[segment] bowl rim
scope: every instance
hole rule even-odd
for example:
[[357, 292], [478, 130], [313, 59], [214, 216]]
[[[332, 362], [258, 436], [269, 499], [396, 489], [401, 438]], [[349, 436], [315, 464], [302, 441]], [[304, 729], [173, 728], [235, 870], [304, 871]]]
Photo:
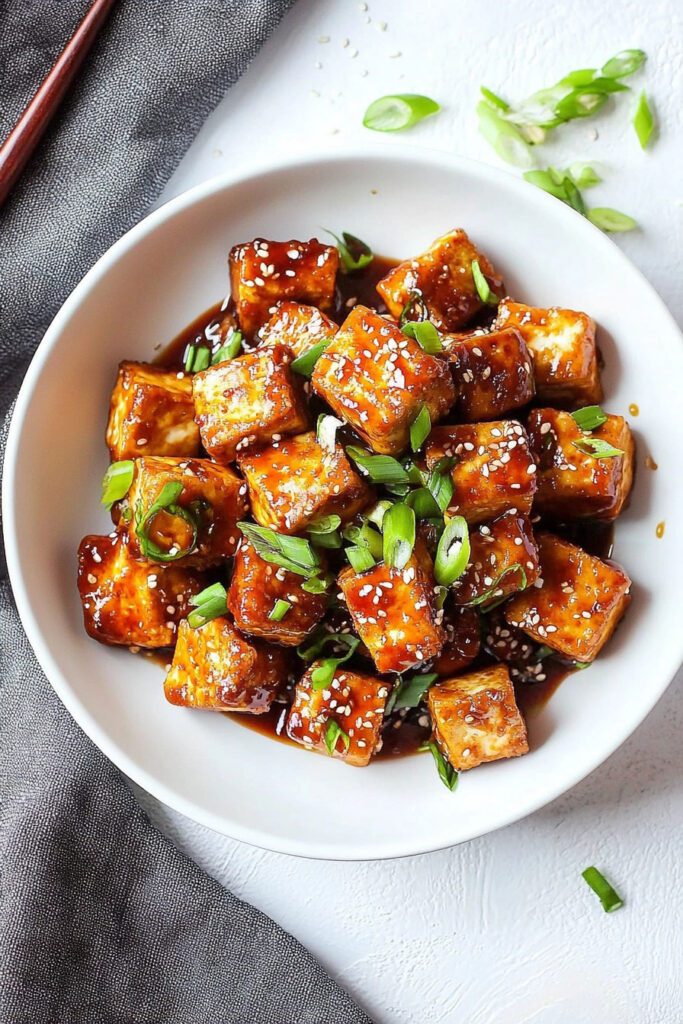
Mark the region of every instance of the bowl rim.
[[[683, 630], [666, 663], [657, 662], [657, 685], [649, 691], [637, 714], [625, 723], [608, 750], [582, 761], [580, 767], [547, 790], [505, 814], [494, 828], [476, 828], [464, 836], [447, 842], [411, 841], [410, 835], [400, 840], [376, 840], [376, 850], [369, 854], [367, 845], [343, 845], [322, 840], [314, 843], [271, 835], [264, 827], [242, 826], [198, 806], [146, 771], [113, 739], [81, 702], [55, 662], [34, 615], [28, 590], [21, 572], [17, 540], [17, 512], [14, 500], [20, 442], [35, 388], [45, 364], [73, 312], [115, 264], [125, 258], [127, 252], [164, 223], [219, 192], [227, 191], [254, 178], [331, 162], [379, 160], [439, 165], [443, 170], [473, 174], [537, 205], [541, 213], [551, 208], [555, 217], [567, 218], [572, 230], [584, 230], [594, 249], [601, 249], [637, 275], [651, 302], [683, 342], [683, 335], [666, 305], [649, 281], [608, 236], [571, 208], [559, 204], [552, 197], [504, 169], [434, 148], [403, 143], [374, 141], [350, 144], [332, 142], [272, 158], [242, 163], [236, 170], [220, 173], [196, 185], [155, 208], [104, 252], [71, 292], [48, 327], [33, 356], [19, 390], [7, 437], [2, 485], [2, 505], [8, 572], [21, 623], [44, 674], [71, 716], [106, 757], [132, 781], [167, 806], [213, 831], [266, 850], [306, 858], [347, 861], [383, 860], [417, 855], [449, 848], [501, 829], [544, 807], [577, 785], [610, 757], [642, 723], [669, 686], [683, 659]], [[678, 354], [683, 371], [683, 343]]]

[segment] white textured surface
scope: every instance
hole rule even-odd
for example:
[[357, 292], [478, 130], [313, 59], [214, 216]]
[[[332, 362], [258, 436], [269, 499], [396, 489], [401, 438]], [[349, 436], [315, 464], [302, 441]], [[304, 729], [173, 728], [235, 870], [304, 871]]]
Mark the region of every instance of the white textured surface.
[[[515, 826], [450, 851], [402, 861], [358, 864], [302, 861], [249, 848], [204, 830], [141, 794], [139, 798], [157, 824], [208, 872], [294, 933], [382, 1024], [461, 1024], [679, 1024], [683, 1019], [683, 847], [681, 824], [683, 817], [682, 675], [628, 743], [586, 781], [547, 808]], [[250, 70], [209, 121], [167, 190], [167, 198], [241, 160], [296, 146], [298, 140], [362, 138], [360, 119], [367, 103], [388, 91], [420, 91], [436, 97], [447, 109], [403, 139], [496, 161], [477, 133], [473, 110], [480, 81], [515, 99], [552, 82], [572, 68], [598, 64], [624, 46], [642, 46], [650, 56], [644, 79], [663, 127], [652, 151], [641, 153], [628, 120], [629, 99], [619, 101], [619, 112], [568, 127], [548, 150], [548, 164], [589, 160], [604, 170], [605, 184], [587, 194], [592, 204], [614, 206], [637, 217], [644, 229], [619, 241], [659, 290], [679, 321], [683, 322], [683, 280], [680, 269], [683, 211], [681, 119], [683, 32], [679, 5], [672, 0], [647, 5], [577, 0], [570, 7], [533, 0], [430, 0], [429, 4], [376, 0], [366, 10], [354, 0], [300, 0]], [[608, 917], [579, 876], [590, 862], [604, 869], [627, 900], [626, 908]], [[410, 195], [397, 215], [410, 216]], [[656, 339], [643, 338], [644, 353]]]

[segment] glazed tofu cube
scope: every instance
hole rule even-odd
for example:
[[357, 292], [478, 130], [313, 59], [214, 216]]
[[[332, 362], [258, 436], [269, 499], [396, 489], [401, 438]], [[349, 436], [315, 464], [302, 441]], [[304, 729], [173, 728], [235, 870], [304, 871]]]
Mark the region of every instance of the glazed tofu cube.
[[606, 563], [565, 540], [549, 533], [539, 533], [537, 537], [540, 554], [541, 577], [532, 588], [512, 598], [505, 608], [505, 616], [508, 622], [522, 630], [540, 643], [548, 646], [569, 658], [582, 662], [591, 662], [613, 633], [628, 604], [631, 581], [624, 571], [613, 564]]
[[451, 472], [454, 486], [453, 496], [448, 511], [450, 515], [462, 515], [471, 526], [491, 520], [513, 507], [520, 514], [529, 514], [536, 489], [536, 466], [530, 451], [526, 432], [520, 424], [514, 420], [436, 427], [427, 441], [425, 452], [427, 466], [431, 470], [444, 458], [453, 457], [457, 460]]
[[[247, 540], [243, 539], [235, 558], [232, 577], [228, 593], [227, 604], [237, 626], [242, 632], [286, 646], [295, 646], [301, 643], [325, 613], [327, 606], [327, 594], [311, 594], [302, 588], [303, 577], [268, 563], [261, 558]], [[269, 617], [278, 601], [286, 601], [291, 605], [279, 622]]]
[[399, 673], [422, 664], [440, 654], [445, 638], [435, 606], [435, 587], [431, 559], [420, 545], [402, 571], [382, 563], [359, 575], [351, 567], [341, 571], [338, 581], [357, 633], [365, 644], [379, 673]]
[[112, 461], [131, 459], [146, 455], [173, 456], [197, 456], [200, 449], [199, 429], [195, 422], [191, 379], [183, 374], [147, 364], [124, 361], [120, 364], [116, 383], [111, 397], [106, 439]]
[[380, 735], [385, 706], [391, 687], [386, 681], [339, 666], [329, 686], [324, 688], [315, 688], [310, 677], [317, 666], [315, 662], [296, 685], [294, 697], [287, 720], [287, 734], [291, 739], [309, 749], [335, 757], [355, 766], [366, 766], [380, 745]]
[[416, 341], [404, 335], [398, 327], [367, 307], [356, 306], [318, 360], [312, 375], [313, 388], [337, 414], [349, 422], [356, 432], [378, 453], [395, 455], [408, 448], [410, 426], [424, 404], [429, 411], [432, 422], [439, 420], [448, 412], [455, 398], [454, 386], [447, 362], [425, 352]]
[[509, 411], [525, 405], [534, 398], [535, 390], [532, 359], [519, 332], [514, 329], [504, 329], [489, 333], [473, 335], [449, 346], [448, 357], [452, 368], [457, 394], [454, 411], [456, 419], [468, 422], [494, 420]]
[[185, 620], [180, 626], [173, 661], [164, 683], [166, 700], [175, 705], [206, 710], [242, 712], [260, 714], [267, 712], [279, 690], [287, 681], [289, 672], [288, 656], [284, 650], [243, 638], [227, 617], [218, 617], [198, 628], [192, 628]]
[[317, 344], [330, 341], [338, 331], [338, 325], [317, 308], [288, 301], [278, 303], [271, 317], [258, 333], [259, 348], [270, 347], [274, 345], [284, 345], [296, 358]]
[[[131, 548], [136, 557], [146, 557], [154, 560], [154, 554], [147, 550], [147, 541], [162, 552], [159, 562], [168, 554], [174, 557], [174, 564], [204, 567], [217, 563], [234, 554], [240, 537], [236, 523], [248, 513], [247, 485], [231, 470], [204, 459], [178, 459], [151, 457], [136, 460], [133, 480], [127, 499]], [[149, 514], [167, 484], [180, 484], [184, 486], [173, 507]]]
[[253, 445], [268, 443], [282, 435], [299, 433], [307, 429], [309, 424], [301, 381], [291, 369], [292, 356], [288, 349], [280, 344], [215, 365], [195, 375], [192, 383], [196, 417], [204, 447], [212, 458], [221, 463], [233, 462], [237, 452]]
[[341, 446], [336, 444], [333, 454], [320, 447], [315, 433], [311, 432], [284, 439], [269, 446], [240, 456], [239, 466], [248, 484], [253, 516], [259, 524], [287, 534], [302, 532], [313, 519], [332, 514], [338, 514], [344, 523], [349, 522], [373, 500], [373, 491], [352, 467]]
[[435, 241], [425, 253], [394, 268], [378, 283], [377, 288], [391, 314], [398, 319], [407, 304], [417, 293], [426, 306], [430, 319], [439, 330], [456, 331], [473, 318], [484, 307], [477, 291], [472, 273], [472, 261], [477, 260], [493, 291], [500, 294], [503, 282], [487, 258], [479, 252], [463, 230], [455, 229]]
[[252, 242], [238, 245], [231, 250], [229, 258], [231, 291], [241, 329], [249, 339], [269, 319], [276, 304], [282, 300], [291, 300], [312, 305], [326, 312], [332, 309], [339, 258], [338, 250], [334, 247], [322, 245], [318, 240], [279, 242], [256, 239]]
[[170, 646], [175, 643], [178, 622], [188, 614], [190, 598], [200, 592], [206, 584], [201, 574], [173, 565], [151, 565], [135, 559], [124, 534], [114, 534], [106, 536], [85, 536], [78, 549], [78, 588], [82, 604], [85, 629], [91, 637], [105, 644], [133, 647], [158, 648]]
[[[581, 431], [571, 414], [550, 408], [532, 409], [528, 422], [530, 445], [538, 466], [538, 489], [535, 499], [535, 509], [543, 515], [562, 520], [581, 518], [613, 520], [620, 514], [632, 488], [635, 445], [629, 426], [622, 417], [608, 415], [606, 422], [588, 434]], [[591, 439], [603, 442], [624, 453], [616, 456], [600, 457], [589, 453]]]
[[529, 517], [510, 511], [488, 524], [483, 524], [470, 533], [471, 556], [466, 569], [452, 587], [455, 603], [463, 605], [481, 605], [484, 610], [498, 603], [511, 594], [525, 589], [537, 580], [539, 573], [538, 549], [533, 533]]
[[517, 706], [513, 687], [508, 670], [503, 666], [496, 666], [439, 682], [428, 690], [428, 704], [436, 742], [453, 767], [458, 771], [464, 771], [486, 762], [523, 755], [529, 751], [526, 726]]
[[602, 394], [595, 337], [595, 322], [584, 313], [555, 307], [546, 309], [532, 307], [506, 299], [499, 305], [495, 324], [496, 328], [513, 327], [520, 332], [533, 358], [537, 394], [541, 400], [554, 405], [574, 407], [596, 403], [601, 400]]
[[442, 677], [450, 676], [466, 667], [478, 656], [480, 648], [481, 628], [480, 616], [475, 608], [450, 605], [445, 612], [442, 623], [445, 635], [445, 640], [441, 653], [434, 663], [432, 670]]

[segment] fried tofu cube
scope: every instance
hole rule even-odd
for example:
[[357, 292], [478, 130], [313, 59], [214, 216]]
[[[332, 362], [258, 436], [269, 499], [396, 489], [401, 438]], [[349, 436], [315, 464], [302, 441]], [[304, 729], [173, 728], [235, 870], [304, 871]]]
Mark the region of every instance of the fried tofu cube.
[[365, 306], [355, 306], [317, 362], [312, 377], [313, 389], [378, 453], [396, 455], [409, 447], [410, 426], [424, 404], [429, 411], [433, 423], [448, 413], [455, 397], [455, 390], [449, 367], [445, 361], [425, 352], [416, 341], [404, 335], [398, 327]]
[[409, 301], [417, 294], [426, 306], [430, 319], [439, 330], [456, 331], [471, 320], [484, 306], [477, 291], [472, 272], [472, 262], [478, 259], [481, 270], [493, 291], [499, 294], [502, 288], [502, 280], [486, 257], [480, 253], [462, 229], [456, 229], [436, 239], [425, 253], [394, 268], [378, 283], [377, 288], [391, 314], [398, 319]]
[[600, 402], [602, 395], [594, 321], [584, 313], [555, 307], [545, 309], [532, 307], [506, 299], [498, 306], [495, 328], [513, 327], [520, 332], [532, 356], [537, 393], [540, 399], [554, 405], [576, 407]]
[[78, 588], [82, 604], [85, 629], [91, 637], [105, 644], [158, 649], [175, 644], [178, 622], [188, 614], [190, 599], [207, 585], [201, 574], [174, 565], [152, 565], [139, 561], [134, 557], [125, 534], [113, 534], [106, 536], [89, 535], [82, 540], [78, 552]]
[[462, 515], [471, 526], [494, 519], [513, 507], [519, 514], [529, 514], [536, 489], [536, 466], [530, 451], [525, 430], [518, 421], [508, 420], [473, 424], [437, 427], [432, 431], [426, 444], [425, 453], [427, 467], [431, 470], [444, 458], [455, 458], [456, 462], [451, 471], [454, 488], [453, 496], [448, 511], [449, 515]]
[[[630, 493], [633, 481], [635, 447], [633, 437], [626, 421], [621, 416], [607, 415], [607, 421], [587, 435], [581, 430], [570, 413], [549, 408], [533, 409], [528, 420], [530, 444], [538, 466], [538, 489], [535, 499], [535, 509], [543, 515], [564, 520], [587, 518], [611, 521], [619, 515]], [[591, 440], [599, 440], [619, 450], [624, 454], [604, 457], [589, 454]]]
[[270, 347], [274, 345], [283, 345], [296, 357], [301, 356], [315, 345], [330, 341], [338, 331], [338, 325], [317, 308], [288, 301], [278, 303], [271, 317], [260, 330], [258, 336], [259, 348]]
[[380, 737], [385, 706], [391, 687], [387, 682], [369, 675], [350, 670], [344, 665], [338, 667], [328, 688], [315, 688], [311, 677], [318, 663], [314, 663], [297, 684], [287, 720], [286, 728], [288, 737], [308, 749], [330, 755], [354, 766], [366, 766], [380, 745]]
[[192, 398], [192, 385], [190, 377], [149, 364], [124, 361], [119, 366], [116, 383], [111, 396], [109, 418], [106, 433], [106, 440], [112, 461], [131, 459], [146, 455], [189, 457], [198, 455], [200, 450], [199, 429], [194, 419], [194, 406]]
[[318, 240], [277, 242], [258, 238], [251, 242], [237, 245], [230, 252], [229, 259], [231, 291], [241, 329], [249, 339], [270, 317], [276, 304], [282, 300], [291, 300], [312, 305], [326, 312], [333, 308], [339, 252], [335, 247], [323, 245]]
[[481, 639], [481, 626], [480, 617], [476, 609], [467, 607], [451, 605], [445, 611], [442, 623], [445, 635], [445, 640], [441, 653], [434, 663], [432, 670], [442, 677], [451, 676], [469, 665], [479, 655]]
[[535, 389], [532, 358], [518, 330], [510, 328], [488, 333], [476, 334], [451, 345], [448, 350], [448, 358], [452, 368], [457, 394], [454, 410], [456, 419], [468, 422], [495, 420], [508, 411], [522, 407], [534, 398]]
[[300, 433], [308, 429], [309, 421], [301, 382], [291, 369], [292, 356], [289, 350], [280, 344], [215, 365], [193, 376], [192, 383], [196, 417], [204, 447], [212, 458], [221, 463], [233, 462], [237, 452], [251, 446], [270, 442], [283, 435]]
[[446, 639], [435, 605], [435, 586], [431, 560], [422, 546], [416, 546], [413, 555], [404, 568], [400, 570], [382, 563], [360, 574], [351, 568], [344, 569], [339, 576], [338, 581], [357, 633], [365, 644], [379, 673], [399, 673], [419, 665], [439, 655]]
[[[242, 542], [235, 557], [232, 576], [227, 598], [227, 604], [237, 627], [243, 632], [285, 646], [295, 646], [302, 642], [324, 615], [327, 607], [327, 594], [311, 594], [303, 589], [301, 576], [265, 562], [245, 538]], [[286, 601], [291, 605], [279, 622], [269, 617], [278, 601]]]
[[631, 582], [623, 569], [605, 562], [563, 539], [549, 533], [539, 533], [537, 537], [540, 555], [541, 577], [532, 588], [512, 598], [505, 608], [505, 617], [510, 624], [519, 628], [536, 640], [569, 658], [582, 662], [592, 661], [613, 633], [628, 605]]
[[260, 525], [272, 528], [282, 533], [291, 534], [303, 531], [311, 521], [322, 516], [338, 514], [344, 523], [348, 523], [374, 499], [373, 491], [352, 467], [341, 446], [336, 444], [333, 453], [321, 448], [314, 431], [282, 440], [262, 449], [241, 455], [238, 462], [248, 484], [253, 516]]
[[[154, 560], [154, 554], [145, 550], [149, 541], [162, 553], [158, 561], [165, 561], [169, 553], [176, 564], [206, 567], [234, 555], [240, 536], [236, 523], [248, 513], [247, 489], [245, 484], [232, 470], [215, 464], [206, 459], [186, 459], [151, 457], [135, 460], [133, 481], [127, 499], [131, 548], [136, 557], [147, 557]], [[183, 488], [173, 506], [159, 511], [150, 517], [150, 512], [167, 484], [180, 484]]]
[[483, 524], [470, 533], [471, 554], [465, 572], [451, 585], [455, 603], [463, 605], [480, 605], [485, 609], [500, 602], [513, 593], [524, 590], [535, 582], [539, 574], [539, 556], [529, 517], [509, 511], [488, 524]]
[[428, 690], [428, 704], [436, 742], [453, 767], [458, 771], [464, 771], [486, 762], [523, 755], [529, 750], [525, 723], [516, 704], [514, 690], [507, 667], [496, 666], [436, 683]]
[[173, 705], [215, 711], [228, 711], [261, 714], [267, 712], [279, 690], [287, 681], [289, 670], [288, 654], [282, 649], [243, 638], [227, 617], [218, 617], [197, 628], [193, 628], [184, 620], [180, 625], [172, 665], [165, 679], [164, 688], [166, 699]]

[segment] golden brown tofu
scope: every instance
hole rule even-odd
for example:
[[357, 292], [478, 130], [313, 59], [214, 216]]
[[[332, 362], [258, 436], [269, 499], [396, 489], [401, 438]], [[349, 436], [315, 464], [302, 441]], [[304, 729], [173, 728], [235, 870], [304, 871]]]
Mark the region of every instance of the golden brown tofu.
[[509, 411], [526, 405], [534, 397], [535, 391], [532, 359], [524, 342], [516, 329], [505, 329], [489, 333], [477, 334], [449, 345], [448, 358], [452, 368], [457, 394], [454, 410], [455, 418], [467, 422], [494, 420]]
[[621, 568], [604, 562], [565, 540], [549, 533], [538, 533], [537, 538], [539, 547], [541, 577], [532, 588], [512, 598], [505, 608], [505, 617], [509, 623], [521, 629], [539, 642], [548, 646], [569, 658], [582, 662], [591, 662], [612, 634], [628, 605], [631, 580]]
[[[236, 523], [248, 513], [247, 486], [232, 470], [215, 464], [206, 459], [183, 459], [151, 457], [136, 460], [133, 481], [126, 500], [129, 507], [131, 547], [135, 556], [160, 561], [173, 560], [176, 565], [210, 566], [234, 554], [240, 537]], [[182, 484], [183, 488], [172, 507], [149, 515], [167, 484]]]
[[536, 489], [536, 466], [530, 451], [525, 430], [517, 421], [510, 420], [452, 426], [436, 427], [429, 436], [425, 450], [426, 464], [431, 471], [443, 457], [455, 457], [457, 461], [452, 470], [454, 492], [448, 511], [450, 515], [462, 515], [471, 526], [491, 520], [513, 507], [519, 514], [529, 514]]
[[453, 767], [458, 771], [464, 771], [486, 762], [523, 755], [529, 750], [525, 723], [516, 705], [513, 686], [507, 668], [496, 666], [439, 682], [428, 690], [428, 704], [436, 742]]
[[216, 711], [229, 711], [261, 714], [268, 711], [281, 686], [287, 682], [289, 667], [288, 654], [281, 648], [273, 647], [243, 638], [226, 617], [219, 617], [194, 630], [185, 620], [180, 626], [172, 665], [166, 677], [164, 686], [166, 699], [173, 704], [185, 707]]
[[481, 525], [470, 534], [471, 553], [469, 562], [464, 572], [452, 586], [455, 604], [469, 605], [476, 604], [485, 609], [498, 603], [509, 595], [532, 585], [539, 576], [538, 549], [528, 516], [509, 511], [490, 523]]
[[456, 229], [436, 240], [425, 253], [394, 268], [378, 283], [377, 288], [391, 314], [398, 318], [409, 301], [417, 292], [426, 305], [430, 319], [439, 330], [456, 331], [473, 318], [484, 306], [477, 291], [471, 269], [473, 260], [478, 260], [481, 270], [493, 291], [500, 295], [502, 280], [486, 257], [479, 252], [463, 230]]
[[336, 444], [333, 454], [324, 450], [318, 442], [315, 433], [311, 432], [282, 440], [262, 449], [241, 455], [238, 462], [248, 484], [253, 516], [259, 524], [287, 534], [302, 532], [313, 519], [332, 514], [338, 514], [344, 523], [349, 522], [374, 499], [373, 491], [352, 467], [341, 446]]
[[241, 329], [249, 339], [269, 319], [276, 304], [282, 300], [291, 300], [312, 305], [326, 312], [332, 308], [339, 258], [338, 249], [323, 245], [318, 240], [277, 242], [258, 238], [251, 242], [238, 245], [231, 250], [229, 258], [231, 290]]
[[138, 561], [133, 557], [125, 533], [105, 536], [86, 535], [78, 549], [78, 587], [82, 603], [85, 629], [91, 637], [105, 644], [152, 648], [170, 647], [175, 641], [178, 623], [188, 614], [190, 599], [205, 587], [205, 580], [200, 574], [175, 565], [161, 566]]
[[338, 331], [338, 325], [317, 308], [288, 301], [278, 303], [271, 317], [258, 333], [259, 348], [281, 345], [287, 347], [294, 356], [298, 357], [317, 344], [330, 341]]
[[601, 400], [602, 394], [595, 337], [595, 322], [584, 313], [555, 307], [546, 309], [532, 307], [506, 299], [499, 305], [495, 324], [496, 328], [513, 327], [520, 332], [533, 358], [536, 389], [539, 398], [554, 405], [575, 407], [597, 403]]
[[435, 587], [431, 559], [420, 545], [415, 551], [405, 567], [401, 570], [380, 563], [368, 571], [358, 574], [351, 568], [344, 569], [339, 576], [338, 582], [358, 634], [368, 649], [379, 673], [399, 673], [424, 663], [440, 654], [445, 638], [435, 606]]
[[408, 337], [396, 326], [380, 315], [364, 306], [355, 306], [316, 364], [312, 377], [313, 389], [378, 453], [396, 455], [409, 446], [411, 424], [424, 404], [429, 411], [433, 423], [448, 413], [455, 397], [454, 383], [446, 362], [425, 352], [416, 341]]
[[[588, 434], [581, 431], [571, 414], [550, 408], [532, 409], [528, 422], [530, 445], [538, 466], [538, 487], [534, 508], [543, 515], [564, 520], [583, 518], [614, 520], [622, 510], [632, 488], [635, 447], [629, 426], [622, 417], [609, 415], [606, 422]], [[597, 457], [588, 453], [592, 439], [602, 442], [622, 451], [621, 455]]]
[[[227, 598], [227, 604], [237, 627], [243, 632], [286, 646], [295, 646], [300, 644], [326, 612], [327, 594], [312, 594], [302, 588], [303, 577], [263, 561], [245, 537], [235, 557], [233, 572]], [[280, 621], [273, 620], [270, 616], [278, 601], [286, 601], [290, 606]]]
[[192, 382], [196, 417], [204, 446], [211, 457], [222, 463], [232, 462], [239, 451], [278, 439], [282, 435], [299, 433], [308, 429], [309, 421], [301, 382], [291, 370], [292, 354], [280, 344], [215, 365], [195, 375]]
[[386, 681], [339, 666], [329, 686], [317, 689], [310, 678], [318, 663], [313, 663], [297, 685], [287, 720], [287, 734], [291, 739], [309, 749], [336, 757], [354, 766], [366, 766], [380, 745], [380, 735], [385, 706], [391, 687]]
[[432, 670], [442, 677], [450, 676], [466, 667], [478, 656], [480, 648], [481, 628], [480, 616], [474, 608], [449, 605], [445, 611], [442, 623], [445, 635], [445, 640], [441, 653], [434, 663]]
[[131, 459], [146, 455], [189, 457], [198, 455], [200, 448], [199, 428], [195, 422], [191, 378], [180, 372], [168, 371], [149, 364], [124, 361], [119, 366], [117, 380], [111, 397], [106, 439], [112, 461]]

